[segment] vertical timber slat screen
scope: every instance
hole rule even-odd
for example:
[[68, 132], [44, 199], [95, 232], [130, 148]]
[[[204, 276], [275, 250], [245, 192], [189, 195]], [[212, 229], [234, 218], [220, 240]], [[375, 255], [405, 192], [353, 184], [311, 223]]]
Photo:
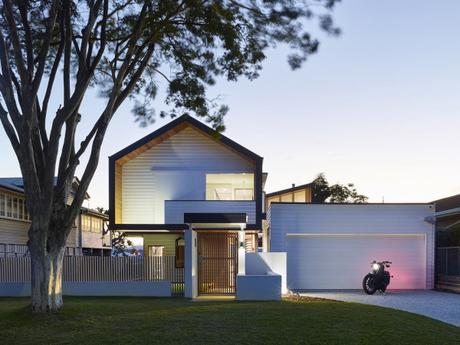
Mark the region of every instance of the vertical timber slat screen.
[[203, 232], [198, 232], [198, 291], [200, 295], [231, 295], [236, 293], [236, 277], [238, 269], [238, 233]]

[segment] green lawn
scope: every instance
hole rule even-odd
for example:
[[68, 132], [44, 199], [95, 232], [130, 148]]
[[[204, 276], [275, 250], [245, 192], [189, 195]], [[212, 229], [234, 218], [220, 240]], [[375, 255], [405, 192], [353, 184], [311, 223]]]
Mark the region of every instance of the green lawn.
[[0, 298], [0, 341], [1, 345], [20, 344], [160, 344], [303, 344], [459, 344], [460, 328], [452, 326], [414, 314], [366, 305], [319, 300], [312, 300], [273, 302], [194, 302], [183, 299], [115, 298], [67, 298], [65, 300], [65, 307], [60, 313], [48, 315], [32, 315], [25, 310], [29, 299], [13, 298]]

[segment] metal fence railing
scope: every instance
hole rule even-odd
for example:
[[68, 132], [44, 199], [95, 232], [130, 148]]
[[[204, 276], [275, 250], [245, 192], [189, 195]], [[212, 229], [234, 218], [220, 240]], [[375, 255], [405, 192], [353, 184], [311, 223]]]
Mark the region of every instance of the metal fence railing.
[[[93, 281], [170, 281], [172, 286], [173, 294], [179, 294], [183, 292], [184, 276], [184, 268], [176, 267], [175, 256], [141, 257], [111, 257], [69, 256], [64, 258], [63, 269], [63, 281], [70, 281], [84, 282]], [[30, 281], [30, 257], [0, 257], [0, 282], [26, 282]]]
[[436, 289], [455, 291], [456, 292], [460, 292], [460, 247], [438, 247], [436, 250]]
[[437, 275], [452, 276], [460, 276], [460, 247], [440, 247], [436, 249], [436, 271]]

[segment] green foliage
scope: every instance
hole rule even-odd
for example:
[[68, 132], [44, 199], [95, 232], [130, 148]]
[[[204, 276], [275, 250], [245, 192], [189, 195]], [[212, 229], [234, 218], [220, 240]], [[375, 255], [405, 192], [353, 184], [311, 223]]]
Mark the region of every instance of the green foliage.
[[358, 193], [353, 183], [349, 183], [345, 185], [339, 184], [330, 185], [325, 176], [324, 173], [320, 173], [315, 179], [312, 183], [312, 202], [320, 203], [324, 203], [328, 202], [333, 203], [366, 203], [368, 199], [367, 197], [363, 195]]
[[121, 232], [114, 232], [112, 235], [112, 255], [115, 256], [128, 256], [129, 249], [133, 244], [131, 240], [127, 237], [127, 233]]
[[[68, 33], [74, 44], [65, 48], [70, 52], [74, 77], [78, 78], [83, 73], [81, 63], [85, 56], [96, 55], [87, 62], [87, 69], [94, 69], [88, 85], [100, 87], [101, 95], [110, 97], [119, 85], [130, 86], [129, 91], [124, 97], [135, 98], [133, 112], [142, 126], [154, 121], [156, 113], [153, 101], [157, 95], [161, 80], [167, 81], [166, 102], [170, 109], [160, 109], [159, 115], [175, 117], [184, 114], [191, 114], [206, 118], [216, 129], [223, 130], [223, 117], [229, 108], [207, 97], [207, 88], [215, 84], [218, 77], [234, 82], [243, 76], [251, 80], [258, 77], [268, 48], [281, 44], [288, 45], [291, 50], [287, 61], [293, 69], [298, 69], [307, 58], [318, 50], [319, 42], [307, 30], [307, 23], [315, 20], [320, 29], [331, 35], [337, 35], [341, 32], [334, 25], [330, 12], [339, 0], [294, 1], [290, 0], [219, 0], [207, 1], [189, 0], [181, 1], [173, 0], [151, 1], [128, 0], [96, 1], [44, 1], [30, 0], [13, 3], [11, 7], [17, 22], [22, 23], [21, 15], [29, 13], [27, 26], [18, 26], [18, 35], [23, 44], [30, 38], [33, 48], [32, 55], [39, 56], [43, 46], [50, 14], [54, 9], [58, 12], [46, 63], [46, 71], [51, 72], [55, 57], [62, 55], [62, 44]], [[10, 30], [3, 18], [0, 22], [4, 37], [8, 37]], [[18, 68], [17, 60], [11, 46], [10, 62], [14, 69]], [[71, 23], [66, 23], [64, 15], [67, 11], [71, 12]], [[90, 37], [87, 45], [80, 46], [88, 33]], [[124, 68], [128, 68], [121, 79], [117, 77]], [[90, 66], [91, 59], [95, 61], [99, 59], [96, 66]], [[87, 26], [92, 19], [95, 26]], [[128, 66], [123, 65], [127, 61], [131, 61]]]

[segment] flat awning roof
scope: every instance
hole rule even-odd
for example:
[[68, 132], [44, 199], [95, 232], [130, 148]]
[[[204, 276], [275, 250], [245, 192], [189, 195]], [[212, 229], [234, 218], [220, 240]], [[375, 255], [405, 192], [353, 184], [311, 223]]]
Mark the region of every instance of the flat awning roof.
[[247, 213], [184, 213], [184, 223], [189, 224], [227, 224], [225, 225], [234, 224], [247, 224]]

